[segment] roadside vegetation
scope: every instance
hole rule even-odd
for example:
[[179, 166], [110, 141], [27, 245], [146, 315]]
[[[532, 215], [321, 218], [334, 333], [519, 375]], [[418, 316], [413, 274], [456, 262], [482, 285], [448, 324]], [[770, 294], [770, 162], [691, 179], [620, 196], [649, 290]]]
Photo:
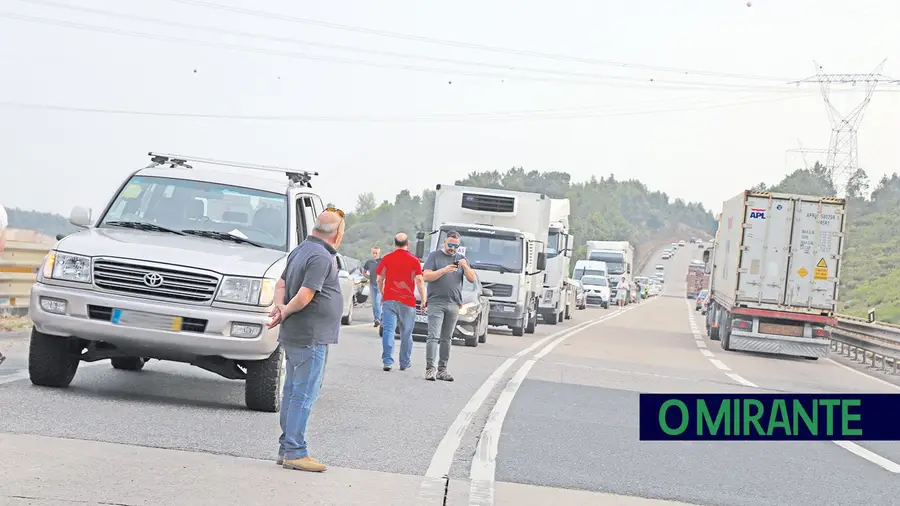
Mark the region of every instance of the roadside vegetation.
[[[865, 317], [869, 309], [875, 308], [877, 320], [900, 324], [900, 175], [885, 176], [870, 190], [871, 184], [865, 172], [859, 169], [843, 186], [845, 196], [848, 200], [848, 222], [840, 287], [841, 312], [852, 316]], [[759, 189], [822, 196], [836, 196], [840, 187], [825, 167], [817, 162], [812, 168], [794, 171], [776, 185], [769, 187], [762, 183], [754, 188]]]

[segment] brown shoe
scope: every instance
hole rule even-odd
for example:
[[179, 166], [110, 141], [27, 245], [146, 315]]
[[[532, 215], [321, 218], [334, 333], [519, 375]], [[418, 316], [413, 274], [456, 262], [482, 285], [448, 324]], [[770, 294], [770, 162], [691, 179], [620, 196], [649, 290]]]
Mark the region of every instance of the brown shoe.
[[454, 378], [445, 370], [447, 369], [442, 369], [437, 371], [436, 378], [438, 380], [446, 381], [450, 382], [454, 381]]
[[284, 457], [280, 455], [278, 456], [277, 457], [275, 462], [277, 466], [282, 466], [284, 462]]
[[314, 458], [307, 456], [307, 457], [290, 460], [285, 460], [282, 467], [285, 469], [299, 470], [311, 472], [324, 472], [328, 467], [319, 462]]

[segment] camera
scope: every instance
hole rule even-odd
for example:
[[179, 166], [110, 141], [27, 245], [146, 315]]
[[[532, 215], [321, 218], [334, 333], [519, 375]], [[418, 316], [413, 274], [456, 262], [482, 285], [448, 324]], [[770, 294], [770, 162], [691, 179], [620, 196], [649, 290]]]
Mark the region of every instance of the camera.
[[453, 262], [453, 265], [457, 267], [459, 267], [459, 260], [457, 260]]

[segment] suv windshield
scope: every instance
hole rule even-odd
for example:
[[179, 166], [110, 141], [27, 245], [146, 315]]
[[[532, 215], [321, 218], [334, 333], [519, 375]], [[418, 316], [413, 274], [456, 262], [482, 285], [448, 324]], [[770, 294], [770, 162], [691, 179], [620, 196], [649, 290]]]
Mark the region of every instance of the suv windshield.
[[584, 276], [581, 281], [583, 285], [598, 286], [608, 286], [607, 278], [599, 276]]
[[288, 243], [287, 208], [285, 195], [263, 191], [214, 183], [152, 176], [134, 176], [124, 187], [115, 199], [100, 223], [100, 227], [125, 226], [150, 230], [170, 231], [208, 237], [229, 239], [233, 237], [267, 248], [286, 251]]

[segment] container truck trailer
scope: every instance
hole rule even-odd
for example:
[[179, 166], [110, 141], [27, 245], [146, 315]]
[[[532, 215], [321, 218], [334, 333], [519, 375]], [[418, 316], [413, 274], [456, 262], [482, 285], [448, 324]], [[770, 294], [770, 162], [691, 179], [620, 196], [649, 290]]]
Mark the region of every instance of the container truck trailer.
[[830, 351], [830, 327], [836, 324], [835, 316], [846, 221], [846, 203], [844, 199], [779, 193], [746, 191], [723, 203], [713, 249], [703, 253], [711, 274], [710, 299], [706, 323], [710, 339], [719, 340], [723, 349], [798, 356], [813, 359], [827, 356]]

